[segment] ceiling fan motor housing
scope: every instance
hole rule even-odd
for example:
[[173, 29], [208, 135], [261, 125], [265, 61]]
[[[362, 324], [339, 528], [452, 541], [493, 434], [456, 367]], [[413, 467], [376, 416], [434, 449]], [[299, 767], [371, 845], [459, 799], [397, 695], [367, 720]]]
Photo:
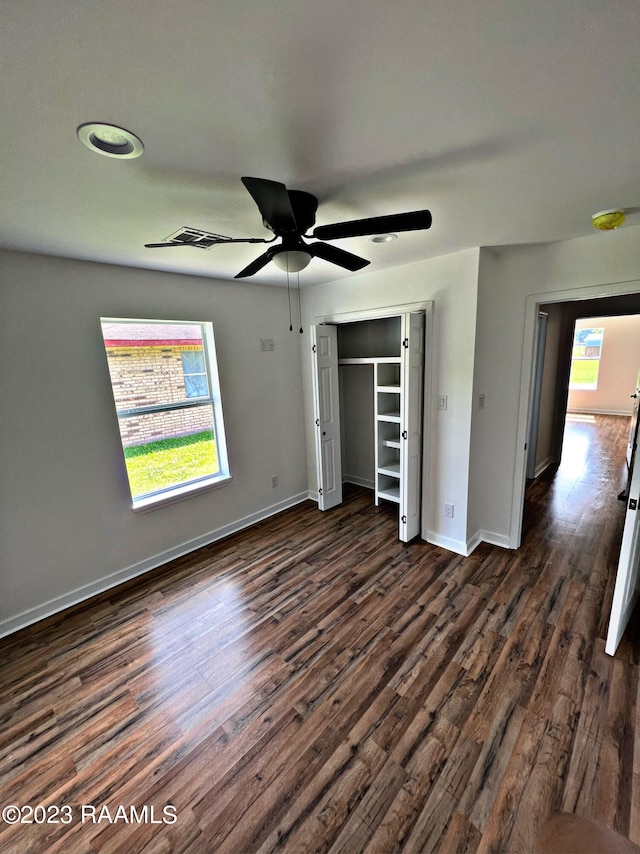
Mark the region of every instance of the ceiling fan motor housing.
[[318, 205], [318, 199], [308, 192], [296, 190], [288, 190], [295, 221], [297, 232], [302, 235], [309, 230], [315, 224]]

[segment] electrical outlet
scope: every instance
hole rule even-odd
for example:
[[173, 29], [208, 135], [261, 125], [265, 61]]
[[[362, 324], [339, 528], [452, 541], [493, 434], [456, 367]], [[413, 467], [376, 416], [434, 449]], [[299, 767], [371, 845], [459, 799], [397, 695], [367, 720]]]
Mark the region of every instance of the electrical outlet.
[[444, 506], [444, 513], [445, 517], [452, 518], [454, 517], [454, 505], [450, 503], [445, 503]]
[[275, 350], [275, 343], [274, 339], [260, 339], [260, 348], [262, 352], [271, 352]]
[[277, 476], [273, 476], [271, 480], [272, 484], [272, 488], [276, 488], [278, 485], [278, 478]]
[[438, 397], [438, 410], [447, 410], [448, 402], [448, 396], [444, 394], [440, 394]]

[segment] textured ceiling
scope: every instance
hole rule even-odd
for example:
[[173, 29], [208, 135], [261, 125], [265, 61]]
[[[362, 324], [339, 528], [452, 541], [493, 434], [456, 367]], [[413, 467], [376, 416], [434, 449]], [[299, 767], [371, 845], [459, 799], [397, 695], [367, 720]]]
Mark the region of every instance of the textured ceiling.
[[[401, 235], [395, 243], [376, 245], [363, 238], [336, 241], [336, 245], [371, 259], [370, 271], [476, 246], [548, 242], [591, 233], [590, 214], [605, 208], [640, 206], [640, 6], [636, 0], [599, 3], [583, 0], [401, 0], [393, 4], [358, 0], [181, 0], [180, 4], [159, 0], [9, 0], [3, 4], [0, 31], [0, 150], [0, 246], [150, 268], [230, 278], [264, 249], [258, 245], [220, 246], [207, 251], [192, 248], [144, 249], [185, 225], [236, 237], [270, 237], [240, 176], [260, 176], [315, 193], [320, 200], [317, 224], [429, 207], [435, 220], [430, 231]], [[76, 138], [77, 125], [96, 120], [122, 125], [142, 137], [146, 152], [138, 160], [120, 161], [90, 153]], [[300, 277], [300, 285], [337, 279], [351, 274], [316, 258]], [[282, 285], [284, 275], [271, 263], [250, 281]]]

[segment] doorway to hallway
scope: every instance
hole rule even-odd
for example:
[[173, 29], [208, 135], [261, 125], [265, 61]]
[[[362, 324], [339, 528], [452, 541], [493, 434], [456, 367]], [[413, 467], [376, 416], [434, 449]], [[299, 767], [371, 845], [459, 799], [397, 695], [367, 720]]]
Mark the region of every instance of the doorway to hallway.
[[[567, 412], [561, 460], [559, 466], [550, 466], [537, 478], [528, 482], [525, 494], [523, 525], [523, 543], [531, 537], [554, 541], [568, 539], [575, 548], [576, 560], [582, 552], [593, 556], [606, 540], [608, 547], [619, 549], [624, 519], [625, 504], [617, 499], [627, 482], [626, 450], [628, 438], [629, 418], [625, 416], [588, 414]], [[617, 557], [615, 553], [609, 556], [612, 568], [611, 585], [615, 579]], [[602, 537], [603, 525], [610, 529], [613, 525], [618, 533], [614, 536]]]

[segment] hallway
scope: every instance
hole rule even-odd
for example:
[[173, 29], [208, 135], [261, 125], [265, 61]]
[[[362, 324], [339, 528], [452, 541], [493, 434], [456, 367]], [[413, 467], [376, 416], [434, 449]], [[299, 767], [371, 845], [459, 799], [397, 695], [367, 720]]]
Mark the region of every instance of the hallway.
[[[615, 500], [626, 485], [627, 473], [625, 458], [630, 418], [621, 416], [593, 415], [568, 412], [566, 418], [561, 464], [556, 468], [550, 467], [536, 480], [528, 482], [525, 499], [524, 531], [523, 544], [529, 531], [535, 527], [538, 534], [565, 541], [567, 537], [580, 549], [586, 544], [591, 551], [596, 540], [610, 543], [614, 549], [618, 546], [622, 535], [623, 503]], [[604, 535], [601, 529], [603, 523], [606, 529]]]

